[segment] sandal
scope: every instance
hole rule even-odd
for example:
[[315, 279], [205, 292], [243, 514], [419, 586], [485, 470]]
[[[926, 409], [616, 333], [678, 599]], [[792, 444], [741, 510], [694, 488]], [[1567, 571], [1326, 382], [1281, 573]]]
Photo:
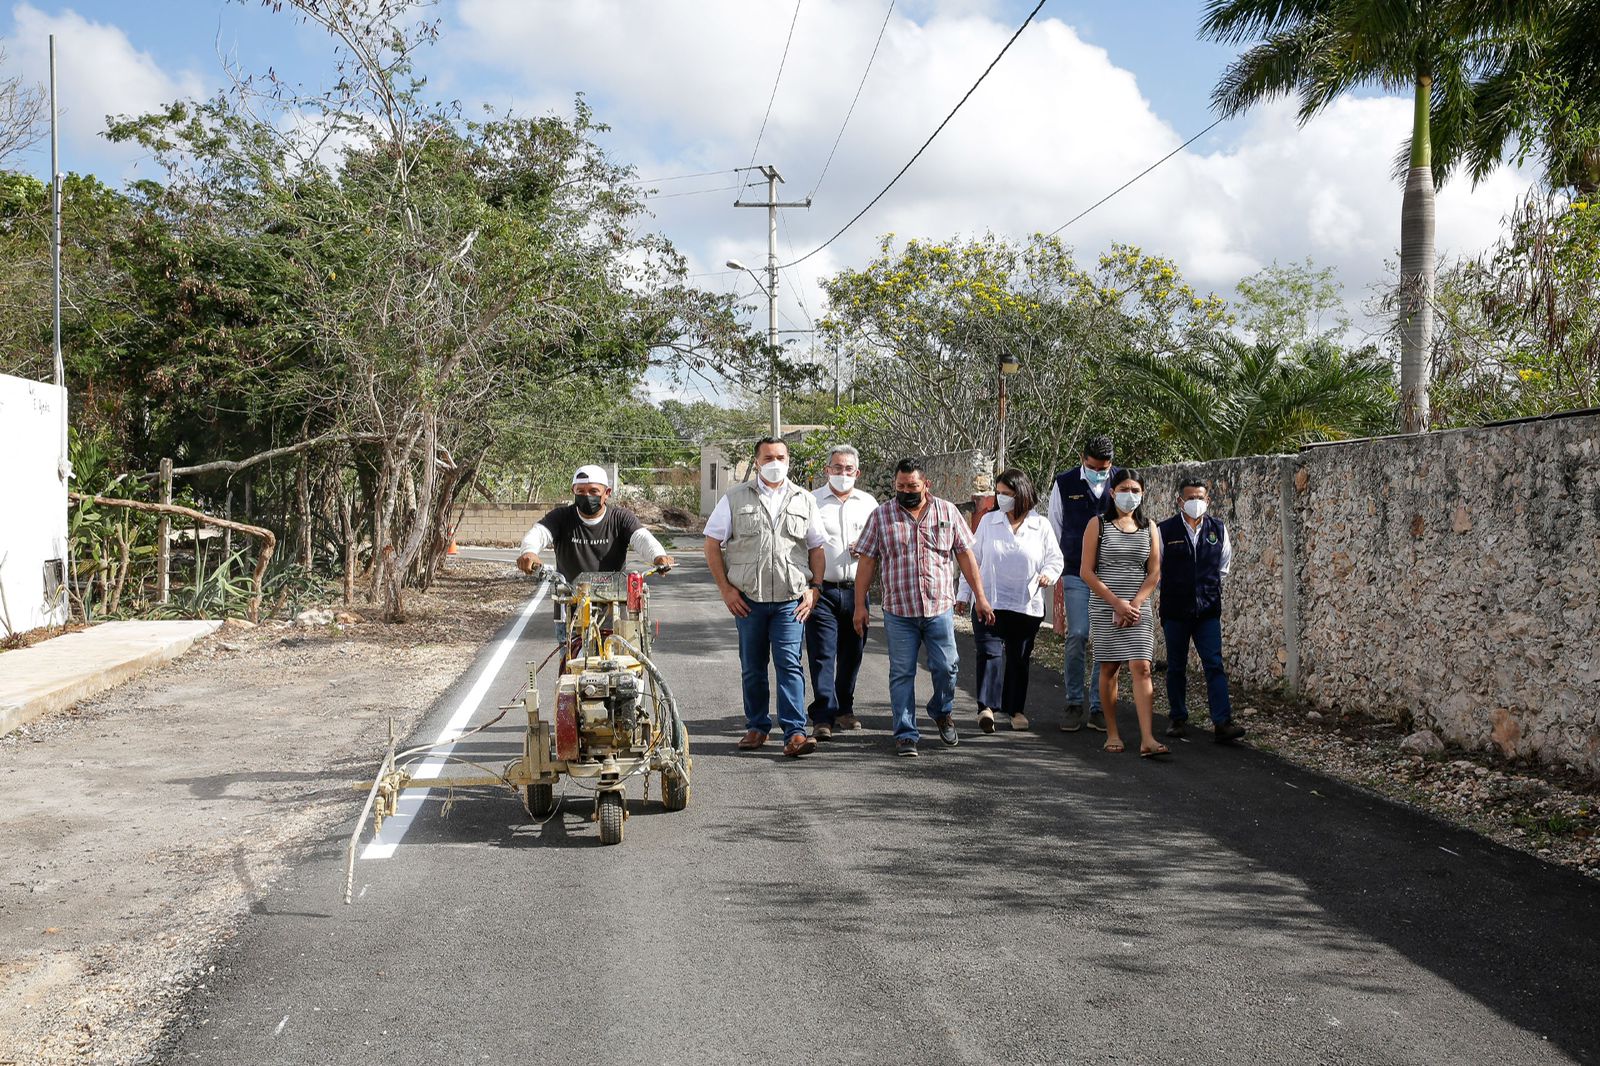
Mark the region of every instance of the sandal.
[[1170, 749], [1165, 745], [1158, 742], [1154, 747], [1150, 748], [1141, 747], [1140, 754], [1140, 758], [1164, 758], [1170, 755]]
[[1103, 750], [1110, 753], [1120, 753], [1124, 751], [1125, 747], [1122, 741], [1114, 739], [1115, 740], [1108, 740], [1103, 746]]

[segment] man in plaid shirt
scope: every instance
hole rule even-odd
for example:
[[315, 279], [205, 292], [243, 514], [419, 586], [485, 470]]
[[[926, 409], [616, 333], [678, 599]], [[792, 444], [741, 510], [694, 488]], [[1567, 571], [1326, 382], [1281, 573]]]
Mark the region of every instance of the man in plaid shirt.
[[855, 551], [859, 558], [854, 626], [864, 636], [868, 625], [867, 591], [880, 566], [883, 572], [882, 605], [890, 659], [890, 687], [897, 755], [916, 756], [920, 737], [915, 718], [915, 678], [920, 649], [926, 647], [933, 693], [926, 709], [938, 727], [941, 741], [952, 747], [960, 742], [952, 715], [958, 665], [953, 616], [958, 568], [973, 591], [973, 616], [992, 625], [994, 616], [983, 589], [969, 528], [954, 503], [931, 495], [920, 462], [905, 458], [896, 467], [895, 498], [873, 511], [857, 541]]

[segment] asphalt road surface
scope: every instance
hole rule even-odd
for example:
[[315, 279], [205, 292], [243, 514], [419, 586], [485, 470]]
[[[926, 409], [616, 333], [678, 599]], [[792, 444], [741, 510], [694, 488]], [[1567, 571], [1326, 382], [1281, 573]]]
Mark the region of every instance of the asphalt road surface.
[[[1180, 742], [1168, 764], [1100, 752], [1100, 734], [1053, 731], [1061, 684], [1041, 671], [1035, 682], [1040, 732], [978, 735], [964, 662], [960, 747], [946, 750], [928, 729], [919, 760], [892, 758], [882, 631], [874, 629], [857, 705], [867, 727], [798, 761], [733, 748], [743, 728], [733, 623], [697, 559], [654, 584], [658, 660], [687, 713], [695, 757], [692, 805], [674, 814], [633, 794], [624, 843], [602, 848], [582, 793], [570, 788], [559, 816], [536, 827], [507, 793], [458, 794], [447, 817], [435, 792], [390, 855], [357, 863], [355, 905], [343, 906], [342, 825], [260, 904], [202, 992], [166, 1061], [229, 1063], [1220, 1063], [1535, 1063], [1600, 1061], [1600, 892], [1592, 882], [1249, 749]], [[548, 606], [538, 607], [472, 720], [488, 718], [552, 645]], [[441, 732], [511, 624], [417, 730], [423, 740]], [[463, 742], [461, 750], [512, 758], [520, 740], [513, 713], [500, 728]]]

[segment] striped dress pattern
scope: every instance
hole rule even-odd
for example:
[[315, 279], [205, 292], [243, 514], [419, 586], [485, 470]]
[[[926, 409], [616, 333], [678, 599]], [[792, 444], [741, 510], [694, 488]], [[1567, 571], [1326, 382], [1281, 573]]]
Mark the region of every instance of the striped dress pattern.
[[[1120, 598], [1131, 601], [1146, 578], [1151, 548], [1151, 529], [1147, 527], [1129, 533], [1108, 522], [1101, 521], [1096, 563], [1096, 575]], [[1153, 659], [1154, 637], [1154, 612], [1150, 599], [1142, 605], [1140, 623], [1130, 627], [1117, 627], [1111, 606], [1098, 596], [1092, 596], [1090, 602], [1090, 621], [1094, 660], [1098, 662], [1121, 662]]]

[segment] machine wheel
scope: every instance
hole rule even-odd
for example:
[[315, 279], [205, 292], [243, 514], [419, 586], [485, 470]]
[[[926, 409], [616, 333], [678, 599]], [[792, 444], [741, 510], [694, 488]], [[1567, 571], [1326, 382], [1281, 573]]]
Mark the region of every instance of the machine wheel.
[[669, 811], [682, 811], [688, 806], [691, 794], [690, 783], [688, 777], [662, 773], [662, 798], [665, 809]]
[[533, 817], [540, 819], [548, 818], [555, 811], [556, 805], [553, 784], [531, 784], [526, 787], [526, 797], [529, 810]]
[[601, 844], [613, 845], [622, 843], [625, 812], [625, 802], [623, 794], [618, 791], [600, 793], [598, 797], [598, 818]]

